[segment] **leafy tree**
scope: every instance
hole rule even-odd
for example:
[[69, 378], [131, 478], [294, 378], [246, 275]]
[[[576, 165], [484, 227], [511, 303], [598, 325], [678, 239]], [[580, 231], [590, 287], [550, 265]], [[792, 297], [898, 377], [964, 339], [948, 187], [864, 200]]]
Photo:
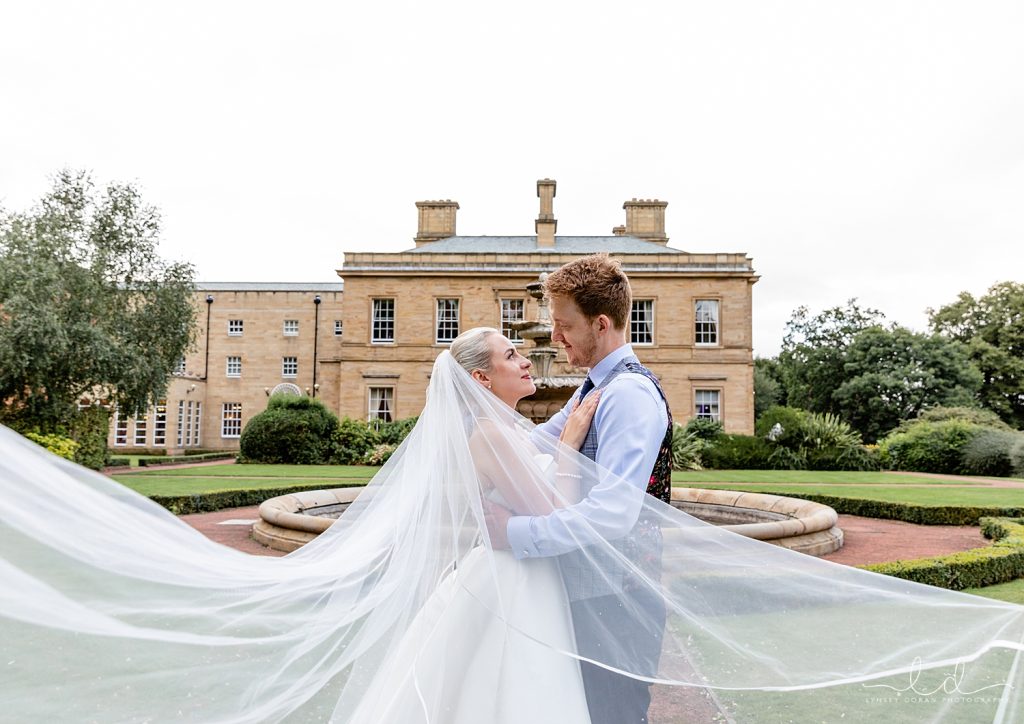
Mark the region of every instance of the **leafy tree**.
[[982, 381], [980, 373], [970, 362], [962, 345], [940, 336], [916, 333], [902, 327], [883, 328], [873, 327], [859, 332], [845, 351], [842, 377], [837, 380], [831, 398], [837, 414], [856, 429], [870, 442], [874, 442], [905, 420], [917, 417], [923, 410], [938, 406], [969, 406], [975, 400]]
[[930, 324], [933, 331], [946, 335], [967, 345], [970, 358], [982, 374], [985, 383], [979, 395], [984, 406], [994, 411], [1006, 422], [1019, 429], [1024, 428], [1024, 284], [1006, 281], [995, 285], [977, 299], [967, 292], [962, 292], [955, 301], [936, 310], [928, 309]]
[[0, 213], [0, 400], [0, 415], [6, 423], [48, 431], [70, 422], [82, 395], [102, 395], [126, 414], [138, 413], [165, 393], [167, 382], [178, 360], [192, 343], [195, 313], [192, 305], [193, 271], [189, 264], [167, 262], [158, 255], [159, 215], [131, 184], [112, 184], [99, 192], [87, 173], [64, 170], [55, 176], [52, 187], [31, 210], [21, 213]]
[[785, 392], [778, 361], [774, 358], [755, 358], [753, 379], [754, 389], [755, 421], [759, 419], [769, 409], [784, 403]]
[[861, 331], [880, 324], [885, 316], [877, 310], [859, 307], [855, 299], [850, 299], [844, 307], [834, 307], [812, 316], [806, 306], [797, 307], [788, 323], [778, 363], [781, 378], [785, 389], [787, 404], [816, 412], [839, 413], [831, 394], [845, 375], [844, 370], [846, 351]]

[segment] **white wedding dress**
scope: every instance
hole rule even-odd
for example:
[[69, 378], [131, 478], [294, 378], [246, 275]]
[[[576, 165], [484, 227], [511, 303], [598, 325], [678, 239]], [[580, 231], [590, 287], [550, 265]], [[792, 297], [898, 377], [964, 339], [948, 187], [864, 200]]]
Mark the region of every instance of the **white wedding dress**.
[[[355, 715], [352, 724], [410, 724], [421, 722], [452, 724], [586, 724], [590, 721], [578, 661], [570, 655], [575, 653], [573, 626], [564, 587], [555, 558], [518, 560], [508, 551], [493, 551], [479, 545], [443, 580], [380, 669]], [[534, 459], [549, 478], [554, 468], [550, 455], [534, 455]], [[500, 494], [492, 491], [490, 498], [501, 503]]]

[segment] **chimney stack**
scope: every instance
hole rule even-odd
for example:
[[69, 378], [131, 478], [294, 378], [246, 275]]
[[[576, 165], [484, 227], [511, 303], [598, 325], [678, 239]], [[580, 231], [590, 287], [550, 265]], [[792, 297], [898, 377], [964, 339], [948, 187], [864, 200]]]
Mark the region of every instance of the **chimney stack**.
[[626, 212], [625, 234], [664, 245], [669, 241], [665, 233], [665, 209], [668, 203], [654, 199], [634, 199], [624, 202], [623, 207]]
[[550, 248], [555, 246], [555, 235], [557, 228], [557, 222], [553, 213], [553, 199], [556, 193], [556, 181], [551, 179], [542, 179], [537, 181], [537, 194], [540, 199], [540, 209], [538, 217], [535, 222], [535, 228], [538, 248]]
[[414, 239], [417, 247], [441, 239], [456, 236], [456, 213], [459, 208], [459, 203], [449, 200], [419, 201], [415, 204], [418, 210], [418, 232]]
[[621, 225], [613, 227], [612, 232], [614, 236], [624, 236], [626, 233], [626, 227]]

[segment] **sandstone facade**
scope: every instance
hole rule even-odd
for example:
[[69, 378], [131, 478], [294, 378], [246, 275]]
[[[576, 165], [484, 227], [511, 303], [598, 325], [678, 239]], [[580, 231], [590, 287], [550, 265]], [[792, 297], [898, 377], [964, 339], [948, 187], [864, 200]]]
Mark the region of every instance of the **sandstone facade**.
[[[398, 253], [348, 252], [339, 273], [344, 283], [324, 284], [209, 283], [196, 285], [198, 342], [169, 386], [165, 410], [154, 409], [140, 421], [115, 418], [108, 443], [115, 450], [165, 449], [169, 451], [236, 449], [245, 422], [265, 408], [269, 394], [281, 390], [317, 396], [341, 416], [365, 419], [399, 419], [420, 414], [433, 360], [457, 333], [478, 325], [507, 330], [510, 318], [537, 319], [538, 303], [526, 293], [527, 285], [572, 259], [602, 250], [619, 259], [631, 280], [635, 307], [629, 335], [639, 358], [661, 379], [676, 420], [682, 423], [696, 415], [720, 419], [728, 432], [753, 433], [752, 285], [758, 280], [749, 257], [741, 253], [690, 253], [667, 246], [664, 201], [635, 199], [623, 203], [627, 222], [607, 236], [582, 237], [558, 236], [554, 207], [556, 183], [546, 178], [536, 184], [540, 205], [533, 236], [457, 236], [456, 201], [417, 201], [418, 225], [414, 248]], [[545, 389], [521, 404], [520, 411], [537, 420], [547, 418], [571, 393], [572, 386]], [[586, 371], [571, 368], [560, 351], [551, 375], [580, 376]], [[524, 340], [524, 353], [533, 345]]]

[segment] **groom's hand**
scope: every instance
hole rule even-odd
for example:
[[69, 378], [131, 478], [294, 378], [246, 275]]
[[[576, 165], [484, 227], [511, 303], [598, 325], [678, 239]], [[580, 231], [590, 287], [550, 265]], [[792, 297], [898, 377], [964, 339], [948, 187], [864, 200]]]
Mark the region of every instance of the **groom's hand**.
[[507, 527], [508, 521], [512, 516], [512, 512], [508, 509], [491, 501], [483, 501], [485, 522], [491, 543], [492, 549], [509, 549], [510, 547], [507, 536]]

